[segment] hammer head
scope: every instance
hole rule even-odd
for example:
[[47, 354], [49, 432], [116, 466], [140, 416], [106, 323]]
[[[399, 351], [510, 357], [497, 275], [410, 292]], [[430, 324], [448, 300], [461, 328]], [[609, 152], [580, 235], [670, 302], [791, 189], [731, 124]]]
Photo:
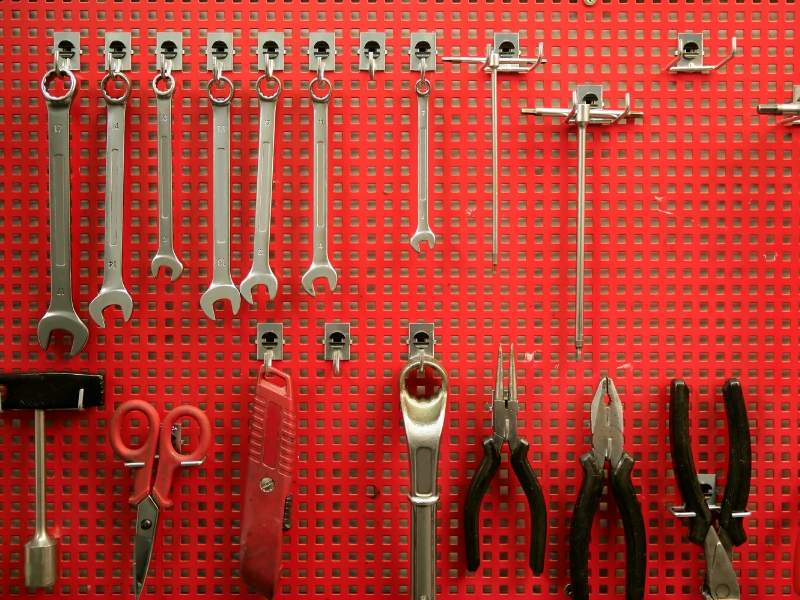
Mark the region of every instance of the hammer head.
[[79, 409], [104, 406], [104, 380], [102, 374], [66, 373], [48, 372], [50, 373], [20, 373], [0, 374], [0, 411], [11, 410], [44, 410]]

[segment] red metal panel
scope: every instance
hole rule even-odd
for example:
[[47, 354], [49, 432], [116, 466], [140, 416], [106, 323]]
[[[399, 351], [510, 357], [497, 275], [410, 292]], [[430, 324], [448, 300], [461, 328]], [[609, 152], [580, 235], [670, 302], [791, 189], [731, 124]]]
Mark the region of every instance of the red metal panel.
[[[780, 3], [467, 3], [1, 3], [2, 69], [0, 81], [0, 329], [2, 369], [105, 371], [109, 403], [104, 411], [48, 417], [49, 516], [62, 548], [58, 597], [106, 598], [131, 596], [133, 512], [126, 502], [132, 480], [108, 447], [106, 428], [115, 403], [138, 397], [163, 408], [185, 402], [201, 405], [212, 420], [214, 443], [206, 466], [179, 474], [174, 491], [175, 507], [165, 512], [146, 590], [147, 597], [248, 597], [237, 571], [248, 406], [258, 369], [253, 341], [257, 321], [284, 322], [288, 356], [279, 366], [293, 374], [298, 406], [298, 455], [292, 530], [287, 534], [282, 597], [407, 597], [409, 543], [408, 468], [396, 387], [408, 321], [436, 321], [438, 353], [452, 380], [440, 469], [439, 568], [441, 599], [480, 596], [564, 598], [569, 516], [580, 481], [579, 457], [589, 446], [588, 405], [598, 377], [614, 375], [626, 409], [626, 448], [639, 460], [635, 472], [648, 530], [648, 598], [697, 598], [704, 568], [701, 550], [685, 542], [685, 528], [666, 509], [679, 501], [668, 452], [666, 394], [670, 377], [683, 376], [691, 385], [697, 468], [724, 476], [727, 453], [721, 385], [728, 375], [742, 378], [751, 421], [755, 462], [747, 543], [736, 555], [744, 598], [790, 596], [797, 507], [799, 330], [797, 169], [791, 131], [755, 114], [755, 103], [788, 99], [795, 79], [795, 7]], [[37, 85], [49, 66], [52, 31], [80, 29], [84, 53], [79, 95], [72, 111], [74, 276], [79, 314], [84, 318], [102, 278], [105, 109], [99, 93], [104, 29], [131, 30], [135, 48], [126, 179], [125, 278], [135, 302], [134, 317], [126, 324], [109, 314], [107, 330], [90, 325], [90, 340], [81, 356], [70, 360], [38, 349], [35, 324], [48, 305], [47, 113]], [[273, 305], [258, 291], [259, 306], [210, 324], [199, 308], [200, 295], [210, 280], [210, 108], [204, 92], [206, 29], [233, 30], [237, 49], [233, 114], [232, 265], [236, 283], [249, 269], [256, 169], [256, 34], [271, 27], [285, 30], [289, 49], [276, 138], [273, 262], [282, 287]], [[440, 53], [482, 54], [494, 31], [520, 31], [529, 54], [543, 40], [549, 64], [526, 76], [501, 76], [501, 257], [498, 272], [491, 273], [489, 78], [463, 66], [440, 65], [431, 78], [432, 224], [438, 238], [435, 251], [419, 258], [407, 244], [416, 219], [415, 102], [407, 53], [409, 31], [436, 29]], [[521, 433], [532, 442], [531, 462], [541, 476], [550, 512], [546, 574], [535, 579], [526, 567], [527, 533], [524, 498], [505, 462], [483, 508], [483, 565], [476, 575], [465, 574], [461, 534], [462, 497], [481, 454], [480, 441], [490, 430], [489, 398], [496, 345], [514, 342], [520, 355]], [[331, 261], [340, 271], [339, 289], [309, 298], [299, 286], [311, 245], [311, 119], [305, 51], [308, 30], [336, 30], [339, 53], [332, 107]], [[578, 363], [573, 355], [575, 204], [575, 136], [563, 124], [521, 115], [520, 106], [566, 104], [575, 83], [605, 83], [608, 104], [619, 105], [628, 91], [644, 121], [590, 130], [588, 166], [587, 355]], [[174, 285], [148, 273], [157, 233], [155, 111], [153, 91], [155, 31], [181, 29], [188, 47], [174, 108], [176, 246], [188, 270]], [[21, 560], [33, 523], [33, 416], [0, 414], [0, 596], [25, 598]], [[594, 530], [592, 580], [599, 597], [624, 598], [624, 541], [613, 501]], [[724, 55], [734, 34], [744, 51], [721, 72], [703, 76], [666, 74], [677, 31], [706, 30], [709, 63]], [[339, 378], [322, 359], [322, 325], [335, 321], [350, 321], [356, 345]], [[374, 84], [356, 69], [359, 31], [386, 30], [391, 51]]]

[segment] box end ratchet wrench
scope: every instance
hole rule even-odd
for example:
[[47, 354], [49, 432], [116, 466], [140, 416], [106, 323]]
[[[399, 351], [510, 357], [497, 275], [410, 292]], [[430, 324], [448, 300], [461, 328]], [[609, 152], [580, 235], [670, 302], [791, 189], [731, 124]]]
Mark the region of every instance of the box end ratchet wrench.
[[[70, 163], [69, 150], [70, 126], [69, 111], [77, 86], [77, 79], [70, 69], [62, 67], [58, 63], [44, 75], [41, 82], [41, 91], [47, 103], [48, 121], [49, 183], [50, 207], [50, 247], [51, 279], [49, 307], [38, 323], [37, 334], [40, 347], [48, 349], [52, 332], [59, 330], [72, 334], [72, 344], [66, 356], [74, 356], [82, 350], [88, 339], [88, 329], [78, 316], [75, 310], [72, 297], [70, 203]], [[55, 95], [48, 89], [54, 79], [66, 76], [68, 80], [67, 88], [63, 94]]]
[[328, 255], [327, 223], [328, 199], [327, 189], [328, 183], [328, 106], [332, 92], [332, 84], [324, 75], [324, 61], [320, 57], [316, 75], [309, 85], [309, 92], [312, 100], [314, 121], [313, 132], [314, 149], [313, 154], [313, 246], [312, 263], [302, 278], [302, 286], [308, 294], [315, 297], [314, 280], [326, 278], [331, 292], [336, 288], [338, 279], [337, 272], [331, 264]]
[[[439, 500], [437, 478], [439, 447], [443, 428], [448, 390], [448, 380], [446, 372], [432, 356], [422, 353], [409, 361], [400, 374], [400, 400], [409, 452], [411, 482], [409, 496], [412, 507], [411, 542], [411, 577], [410, 600], [435, 600], [436, 544], [436, 508]], [[441, 379], [440, 389], [429, 397], [418, 397], [407, 390], [407, 383], [410, 373], [428, 367]]]
[[[123, 261], [124, 173], [125, 131], [126, 105], [131, 89], [130, 79], [118, 68], [118, 62], [116, 67], [108, 71], [101, 81], [100, 89], [107, 106], [107, 133], [106, 176], [103, 283], [100, 290], [89, 306], [89, 314], [98, 326], [105, 327], [104, 310], [111, 306], [118, 306], [122, 312], [125, 323], [130, 319], [133, 308], [133, 300], [124, 285], [122, 275]], [[112, 81], [123, 86], [120, 96], [113, 96], [108, 90], [108, 83]]]
[[[157, 134], [158, 170], [158, 201], [159, 219], [158, 249], [151, 262], [151, 275], [156, 278], [162, 266], [170, 272], [170, 280], [175, 282], [182, 273], [183, 265], [176, 255], [173, 245], [173, 234], [172, 211], [173, 202], [172, 193], [172, 100], [177, 83], [172, 73], [172, 60], [166, 59], [163, 67], [155, 76], [152, 82], [152, 88], [156, 97], [158, 128]], [[163, 81], [166, 86], [163, 90], [159, 84]]]
[[[221, 73], [221, 63], [218, 62], [208, 86], [208, 96], [212, 105], [213, 133], [213, 237], [213, 274], [211, 284], [201, 297], [201, 308], [210, 320], [215, 320], [214, 302], [228, 300], [234, 315], [239, 312], [241, 297], [238, 289], [233, 283], [230, 270], [230, 105], [235, 92], [233, 82]], [[213, 87], [221, 87], [229, 90], [225, 96], [215, 96]]]
[[[250, 304], [254, 304], [252, 292], [253, 288], [260, 285], [265, 286], [271, 300], [275, 298], [278, 290], [278, 281], [269, 264], [269, 251], [274, 160], [275, 123], [277, 103], [282, 91], [281, 81], [273, 74], [273, 58], [267, 58], [267, 71], [258, 78], [255, 85], [259, 100], [260, 110], [255, 220], [254, 243], [252, 265], [248, 274], [240, 283], [239, 289], [242, 297]], [[269, 86], [267, 91], [262, 90], [262, 85]]]

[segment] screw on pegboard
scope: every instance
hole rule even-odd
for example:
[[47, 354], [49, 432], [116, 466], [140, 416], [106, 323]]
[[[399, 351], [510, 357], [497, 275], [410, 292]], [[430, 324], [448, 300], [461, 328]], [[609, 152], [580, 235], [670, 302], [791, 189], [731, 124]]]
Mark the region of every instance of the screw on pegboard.
[[625, 108], [616, 110], [604, 108], [603, 85], [588, 84], [577, 86], [572, 95], [572, 106], [568, 108], [522, 108], [522, 114], [528, 114], [563, 118], [565, 123], [578, 126], [577, 212], [577, 241], [575, 343], [577, 358], [580, 359], [584, 342], [584, 268], [585, 218], [586, 134], [588, 125], [594, 124], [605, 125], [612, 125], [624, 119], [643, 118], [643, 113], [632, 111], [631, 106], [630, 95], [625, 93]]
[[333, 362], [333, 371], [335, 375], [341, 375], [341, 361], [350, 360], [351, 354], [351, 346], [350, 323], [325, 323], [324, 349], [324, 359]]
[[704, 38], [702, 33], [688, 32], [678, 33], [677, 40], [677, 48], [674, 52], [674, 58], [667, 67], [667, 71], [674, 73], [709, 73], [719, 69], [733, 59], [737, 50], [737, 37], [731, 38], [731, 51], [721, 62], [715, 65], [704, 65]]
[[442, 59], [447, 62], [465, 63], [482, 65], [482, 72], [490, 74], [491, 86], [491, 107], [492, 169], [492, 267], [496, 268], [498, 263], [499, 241], [499, 159], [498, 124], [499, 105], [498, 96], [498, 73], [526, 73], [547, 62], [543, 55], [543, 42], [538, 43], [536, 57], [525, 57], [521, 55], [519, 33], [495, 33], [494, 38], [494, 45], [487, 45], [487, 53], [485, 57], [447, 56]]
[[257, 327], [256, 343], [257, 349], [257, 359], [263, 359], [265, 367], [272, 367], [272, 360], [283, 360], [284, 356], [284, 329], [282, 323], [259, 323]]
[[795, 125], [800, 124], [800, 85], [793, 85], [792, 101], [788, 103], [775, 103], [761, 104], [757, 105], [757, 113], [763, 115], [788, 115], [778, 123], [785, 125]]

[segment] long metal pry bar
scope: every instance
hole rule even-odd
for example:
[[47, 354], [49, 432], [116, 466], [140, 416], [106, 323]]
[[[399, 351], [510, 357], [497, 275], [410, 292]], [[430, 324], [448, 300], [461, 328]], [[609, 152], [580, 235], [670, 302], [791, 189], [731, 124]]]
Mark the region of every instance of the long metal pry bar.
[[461, 63], [480, 64], [484, 73], [490, 73], [491, 101], [492, 189], [492, 265], [495, 269], [498, 263], [499, 243], [499, 185], [498, 181], [499, 173], [498, 115], [499, 111], [498, 90], [498, 72], [509, 73], [526, 73], [531, 71], [539, 65], [547, 62], [543, 55], [543, 43], [539, 43], [535, 57], [510, 56], [501, 56], [500, 49], [491, 45], [487, 46], [487, 55], [483, 57], [449, 56], [443, 57], [444, 61]]
[[584, 263], [585, 253], [585, 200], [586, 178], [586, 149], [587, 129], [589, 125], [611, 125], [625, 119], [643, 118], [644, 113], [632, 111], [629, 94], [625, 94], [625, 105], [623, 109], [605, 109], [600, 96], [594, 96], [591, 102], [588, 95], [579, 98], [579, 93], [573, 92], [572, 104], [571, 108], [522, 108], [522, 114], [529, 114], [562, 118], [568, 124], [575, 124], [578, 130], [577, 211], [576, 293], [575, 346], [577, 358], [581, 357], [584, 341], [584, 289], [585, 267]]

